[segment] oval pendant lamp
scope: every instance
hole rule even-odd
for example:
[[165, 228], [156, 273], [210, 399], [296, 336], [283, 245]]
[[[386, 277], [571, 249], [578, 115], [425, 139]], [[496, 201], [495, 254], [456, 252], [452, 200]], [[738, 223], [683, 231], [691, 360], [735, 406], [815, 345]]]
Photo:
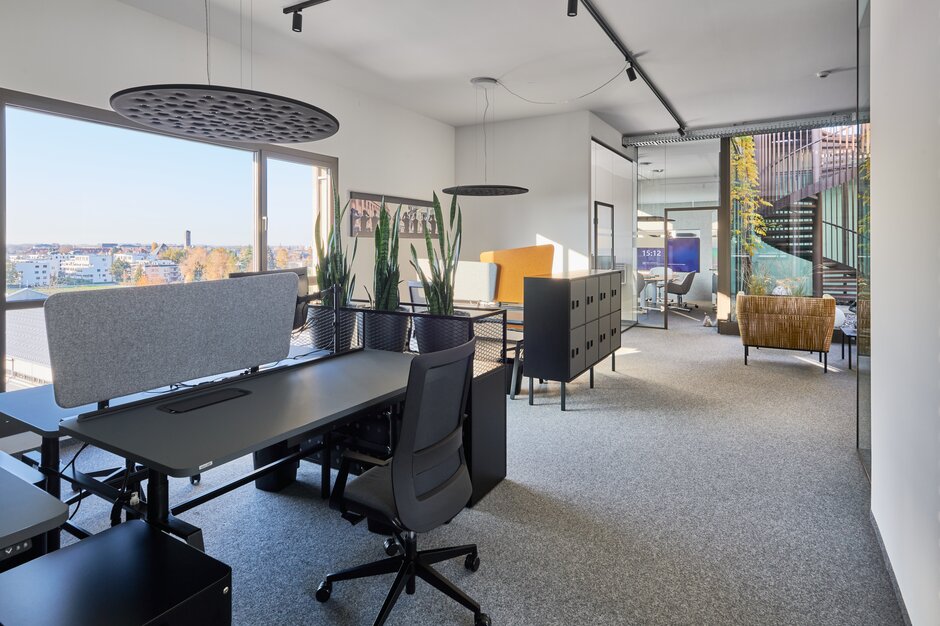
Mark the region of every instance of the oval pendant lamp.
[[[483, 113], [483, 121], [481, 126], [483, 137], [483, 162], [484, 184], [459, 185], [443, 189], [444, 193], [460, 196], [491, 197], [523, 194], [529, 192], [527, 188], [512, 185], [494, 184], [489, 184], [487, 180], [487, 134], [486, 130], [487, 114], [491, 105], [491, 99], [495, 98], [495, 88], [498, 84], [497, 79], [488, 77], [477, 77], [470, 80], [473, 86], [483, 91], [486, 104]], [[493, 98], [490, 94], [490, 90], [494, 91]]]
[[333, 115], [308, 103], [278, 95], [241, 88], [212, 85], [209, 72], [209, 0], [204, 0], [206, 19], [206, 64], [207, 84], [164, 84], [133, 87], [116, 92], [109, 98], [112, 109], [125, 118], [143, 126], [185, 137], [241, 143], [285, 144], [315, 141], [335, 135], [339, 128], [339, 122]]

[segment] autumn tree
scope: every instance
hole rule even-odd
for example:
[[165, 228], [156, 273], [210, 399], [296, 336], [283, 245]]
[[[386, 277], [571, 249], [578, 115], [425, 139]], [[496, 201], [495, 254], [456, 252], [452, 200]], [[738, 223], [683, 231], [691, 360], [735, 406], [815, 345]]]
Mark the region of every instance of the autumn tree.
[[207, 280], [215, 280], [227, 278], [229, 274], [236, 270], [237, 260], [233, 253], [226, 248], [218, 247], [213, 249], [208, 253], [205, 265], [205, 274], [204, 278]]
[[278, 269], [286, 269], [289, 264], [289, 253], [286, 247], [278, 247], [275, 252], [275, 267]]
[[204, 279], [208, 254], [206, 248], [201, 246], [187, 249], [185, 255], [179, 263], [179, 268], [185, 282], [196, 282]]
[[760, 212], [761, 207], [773, 206], [761, 197], [759, 189], [759, 177], [755, 153], [755, 144], [753, 136], [744, 136], [732, 139], [734, 149], [731, 152], [732, 181], [731, 194], [732, 205], [736, 208], [739, 219], [738, 228], [733, 232], [739, 239], [741, 246], [751, 259], [767, 233], [765, 219]]
[[158, 254], [158, 259], [171, 261], [175, 263], [179, 264], [186, 255], [186, 249], [182, 248], [167, 248], [167, 249]]

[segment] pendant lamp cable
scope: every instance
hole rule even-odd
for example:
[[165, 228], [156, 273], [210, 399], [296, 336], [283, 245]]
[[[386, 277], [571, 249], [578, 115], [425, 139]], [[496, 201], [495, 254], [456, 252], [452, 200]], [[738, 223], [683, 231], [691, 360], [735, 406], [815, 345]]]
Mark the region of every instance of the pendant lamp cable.
[[209, 29], [209, 0], [204, 0], [205, 17], [206, 47], [206, 74], [207, 84], [211, 86], [210, 69], [210, 52]]
[[627, 62], [609, 79], [597, 87], [588, 92], [575, 97], [560, 101], [542, 101], [530, 99], [510, 89], [501, 79], [497, 80], [497, 84], [499, 85], [509, 93], [519, 99], [531, 104], [544, 105], [564, 105], [587, 97], [599, 91], [613, 82], [623, 74], [631, 63]]
[[488, 90], [485, 88], [483, 89], [485, 100], [485, 104], [483, 112], [483, 122], [482, 127], [484, 143], [483, 148], [484, 183], [488, 183], [487, 170], [488, 151], [487, 150], [488, 143], [486, 125], [487, 115], [490, 105]]

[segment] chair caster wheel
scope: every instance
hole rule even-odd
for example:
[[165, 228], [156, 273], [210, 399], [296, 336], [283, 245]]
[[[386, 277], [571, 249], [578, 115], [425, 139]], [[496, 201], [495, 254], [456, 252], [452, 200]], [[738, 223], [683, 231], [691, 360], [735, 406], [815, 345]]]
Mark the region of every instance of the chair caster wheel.
[[385, 540], [384, 545], [384, 549], [386, 553], [389, 557], [393, 557], [398, 555], [402, 553], [402, 547], [398, 542], [396, 538], [392, 537]]
[[475, 619], [474, 626], [491, 626], [491, 620], [489, 616], [484, 613], [481, 613], [477, 615], [476, 614]]
[[198, 475], [191, 476], [189, 479], [190, 484], [193, 485], [197, 485], [200, 483], [201, 479], [201, 475], [197, 474]]
[[332, 587], [332, 584], [325, 580], [318, 586], [315, 596], [316, 600], [321, 603], [325, 603], [330, 599]]
[[464, 564], [466, 569], [472, 572], [476, 572], [480, 566], [480, 561], [479, 556], [475, 553], [467, 555]]

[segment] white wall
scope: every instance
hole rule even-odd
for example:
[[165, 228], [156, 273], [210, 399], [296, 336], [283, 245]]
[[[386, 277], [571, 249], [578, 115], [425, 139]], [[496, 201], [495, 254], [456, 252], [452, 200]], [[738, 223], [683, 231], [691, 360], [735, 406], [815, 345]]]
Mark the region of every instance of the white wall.
[[[896, 2], [877, 0], [871, 4], [872, 236], [872, 510], [912, 623], [916, 626], [940, 625], [940, 392], [940, 331], [940, 288], [935, 270], [940, 264], [938, 190], [940, 186], [940, 123], [937, 116], [940, 109], [940, 47], [937, 42], [939, 2]], [[915, 271], [898, 272], [899, 263]]]
[[[556, 246], [554, 271], [585, 269], [589, 266], [591, 226], [591, 140], [592, 136], [615, 148], [620, 147], [621, 135], [590, 112], [574, 112], [491, 124], [486, 128], [489, 134], [488, 179], [489, 183], [518, 185], [531, 189], [528, 194], [499, 198], [461, 198], [465, 235], [464, 259], [477, 259], [479, 251], [551, 243]], [[483, 183], [482, 135], [480, 124], [458, 128], [456, 135], [456, 180], [458, 184]]]
[[[139, 83], [205, 83], [205, 33], [112, 0], [49, 0], [41, 3], [0, 0], [0, 87], [107, 109], [109, 96], [116, 91]], [[432, 191], [451, 185], [454, 177], [454, 127], [376, 99], [344, 89], [316, 75], [318, 60], [309, 50], [300, 56], [284, 57], [282, 42], [254, 42], [253, 87], [308, 101], [334, 114], [341, 123], [340, 133], [326, 140], [296, 147], [339, 158], [340, 193], [345, 198], [350, 190], [429, 199]], [[238, 85], [242, 72], [240, 50], [215, 36], [224, 34], [212, 32], [212, 83]], [[371, 283], [373, 251], [371, 242], [363, 240], [355, 267], [360, 285]], [[401, 262], [407, 266], [407, 246], [403, 246]]]

